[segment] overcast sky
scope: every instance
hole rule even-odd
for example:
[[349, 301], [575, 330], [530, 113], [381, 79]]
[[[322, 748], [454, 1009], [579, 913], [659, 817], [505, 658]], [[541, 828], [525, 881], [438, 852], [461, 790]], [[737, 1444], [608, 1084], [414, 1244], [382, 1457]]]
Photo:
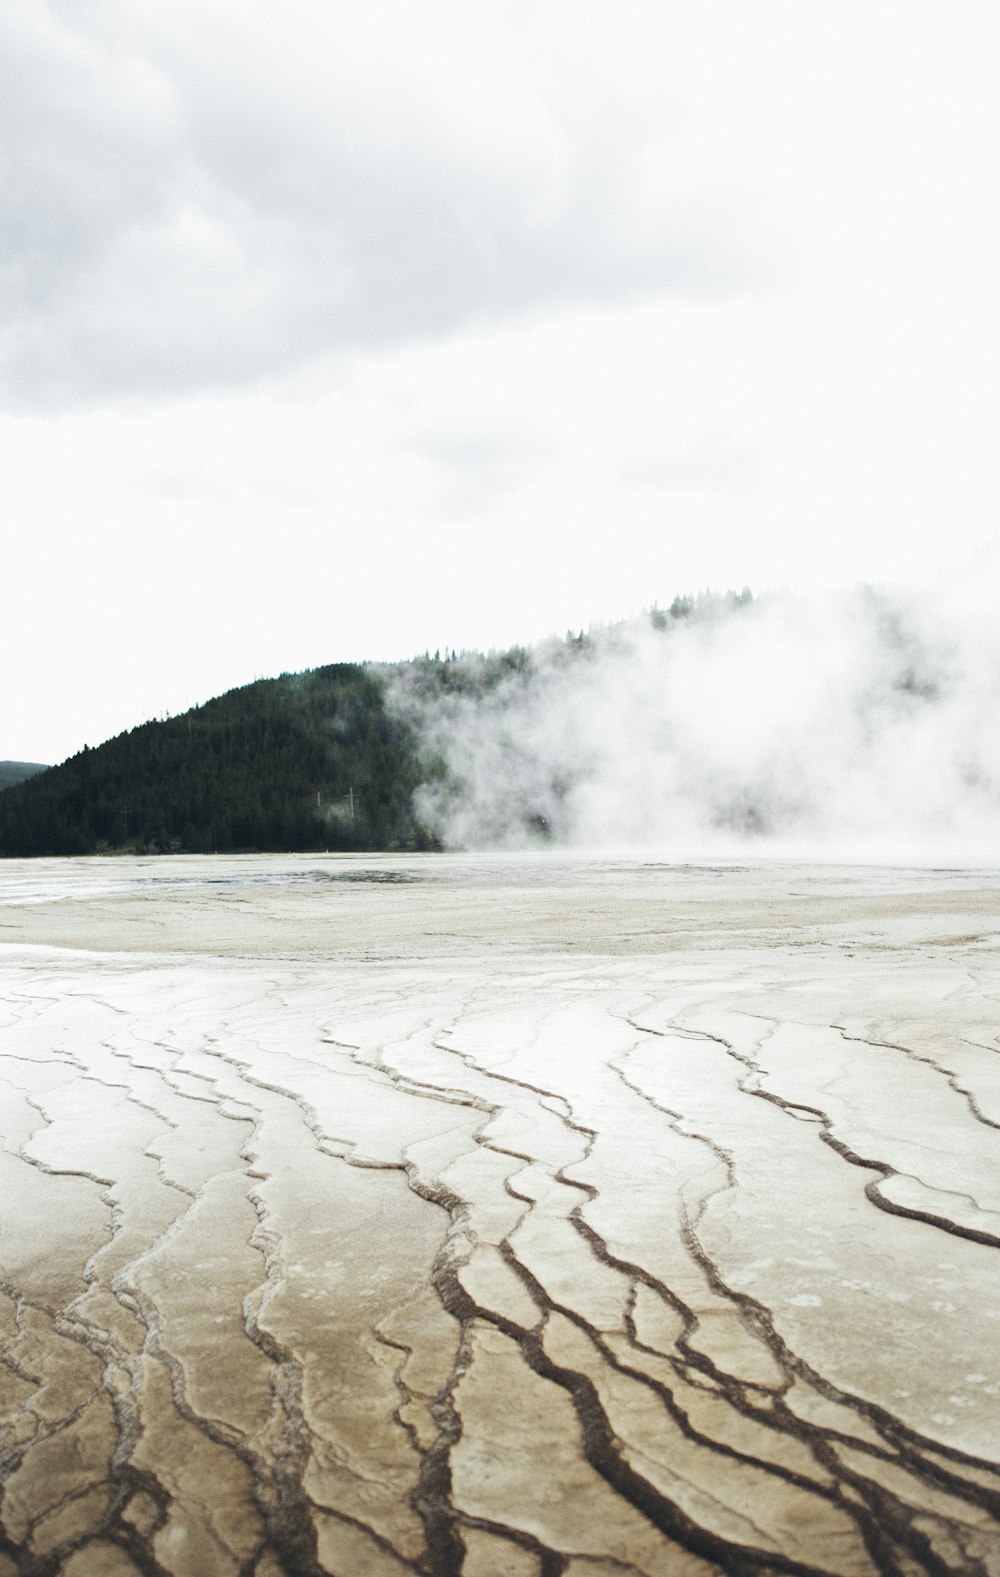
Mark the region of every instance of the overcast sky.
[[8, 0], [0, 12], [0, 434], [3, 486], [0, 757], [54, 761], [125, 728], [257, 677], [333, 661], [524, 641], [618, 617], [699, 587], [818, 587], [864, 580], [925, 583], [995, 539], [998, 496], [1000, 7], [987, 0], [283, 0]]

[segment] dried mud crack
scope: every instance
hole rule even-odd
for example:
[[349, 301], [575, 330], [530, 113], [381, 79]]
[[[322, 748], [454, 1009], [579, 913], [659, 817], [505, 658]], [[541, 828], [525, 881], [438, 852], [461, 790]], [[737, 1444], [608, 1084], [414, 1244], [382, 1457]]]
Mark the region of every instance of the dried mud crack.
[[[721, 870], [621, 862], [337, 857], [191, 862], [182, 879], [151, 884], [140, 862], [54, 862], [28, 887], [11, 864], [0, 960], [0, 1577], [720, 1577], [1000, 1577], [1000, 1062], [995, 959], [955, 942], [998, 933], [1000, 884], [956, 872], [850, 873], [749, 865]], [[191, 945], [223, 905], [227, 946]], [[795, 932], [789, 895], [808, 888], [809, 936]]]

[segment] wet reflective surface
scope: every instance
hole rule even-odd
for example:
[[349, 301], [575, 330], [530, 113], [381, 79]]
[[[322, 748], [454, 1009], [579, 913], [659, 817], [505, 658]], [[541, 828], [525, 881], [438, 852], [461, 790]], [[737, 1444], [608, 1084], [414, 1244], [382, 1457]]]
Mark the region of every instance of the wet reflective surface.
[[0, 1470], [0, 1574], [458, 1574], [476, 1577], [744, 1572], [1000, 1574], [1000, 969], [1000, 882], [991, 873], [422, 856], [389, 858], [6, 862], [0, 869]]

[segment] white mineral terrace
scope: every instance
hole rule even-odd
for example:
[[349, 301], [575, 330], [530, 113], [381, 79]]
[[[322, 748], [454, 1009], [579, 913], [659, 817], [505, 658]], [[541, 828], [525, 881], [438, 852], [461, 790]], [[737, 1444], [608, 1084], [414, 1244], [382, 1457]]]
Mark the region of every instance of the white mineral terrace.
[[408, 856], [4, 862], [0, 867], [0, 1478], [0, 1577], [273, 1576], [706, 1577], [710, 1574], [1000, 1574], [1000, 968], [1000, 876], [990, 872], [512, 857]]

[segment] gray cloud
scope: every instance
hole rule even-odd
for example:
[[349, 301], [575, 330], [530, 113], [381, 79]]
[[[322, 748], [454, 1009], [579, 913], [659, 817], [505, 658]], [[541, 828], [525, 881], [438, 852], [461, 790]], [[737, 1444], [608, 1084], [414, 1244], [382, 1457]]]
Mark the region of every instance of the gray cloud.
[[365, 7], [231, 8], [209, 1], [148, 11], [110, 0], [101, 6], [10, 7], [0, 19], [0, 132], [5, 205], [0, 230], [0, 398], [14, 408], [68, 407], [110, 397], [152, 397], [279, 376], [317, 357], [449, 334], [469, 323], [568, 303], [624, 301], [648, 292], [721, 293], [760, 288], [776, 276], [768, 235], [745, 193], [663, 186], [677, 109], [648, 98], [628, 115], [595, 61], [570, 92], [528, 66], [503, 7], [405, 7], [381, 0]]

